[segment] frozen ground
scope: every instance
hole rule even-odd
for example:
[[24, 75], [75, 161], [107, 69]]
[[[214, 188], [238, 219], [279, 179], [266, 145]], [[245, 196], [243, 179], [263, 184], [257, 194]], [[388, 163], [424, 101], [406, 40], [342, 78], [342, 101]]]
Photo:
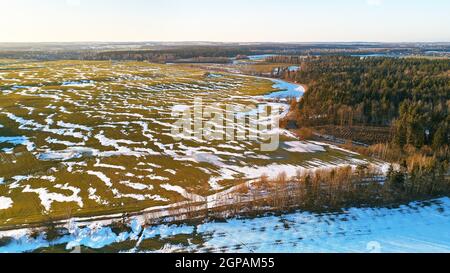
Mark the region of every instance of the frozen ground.
[[[299, 86], [281, 81], [227, 74], [209, 74], [204, 70], [175, 65], [163, 65], [129, 62], [91, 62], [59, 61], [44, 63], [4, 63], [5, 70], [0, 81], [0, 151], [4, 152], [0, 168], [0, 226], [21, 224], [30, 218], [44, 220], [45, 214], [65, 218], [68, 214], [96, 216], [168, 205], [187, 200], [199, 200], [234, 186], [237, 180], [258, 178], [265, 174], [275, 178], [283, 171], [290, 177], [307, 170], [368, 163], [368, 159], [348, 151], [317, 142], [299, 142], [288, 131], [280, 130], [280, 146], [273, 152], [262, 152], [260, 142], [248, 139], [224, 140], [209, 140], [195, 136], [183, 136], [181, 140], [175, 140], [172, 130], [177, 119], [172, 113], [173, 109], [189, 109], [196, 98], [202, 98], [205, 106], [223, 107], [228, 104], [241, 106], [270, 104], [283, 106], [282, 115], [288, 110], [288, 105], [277, 100], [289, 97], [300, 97], [304, 90]], [[230, 129], [229, 124], [215, 124], [211, 131]], [[235, 133], [244, 133], [253, 129], [238, 124]], [[273, 86], [281, 91], [269, 94]]]
[[269, 216], [252, 219], [232, 219], [225, 222], [209, 222], [197, 225], [160, 225], [143, 229], [136, 220], [130, 223], [131, 231], [122, 233], [118, 235], [112, 232], [110, 228], [93, 224], [88, 227], [78, 229], [73, 222], [68, 226], [71, 233], [50, 244], [42, 238], [32, 239], [20, 232], [8, 234], [16, 238], [8, 244], [0, 247], [0, 252], [19, 252], [30, 251], [59, 245], [61, 250], [70, 250], [78, 246], [101, 250], [114, 243], [117, 251], [132, 252], [228, 252], [261, 253], [268, 252], [297, 253], [303, 252], [312, 253], [323, 252], [342, 253], [355, 252], [359, 253], [374, 252], [450, 252], [450, 198], [443, 198], [425, 202], [417, 202], [395, 208], [352, 208], [340, 213], [317, 214], [305, 212], [300, 212], [278, 216]]
[[381, 208], [349, 209], [345, 213], [335, 214], [315, 214], [302, 212], [280, 216], [274, 216], [248, 220], [231, 220], [225, 223], [209, 223], [197, 227], [197, 232], [208, 234], [203, 250], [211, 248], [215, 251], [262, 252], [386, 252], [450, 252], [450, 198], [444, 198], [428, 204], [419, 202], [393, 209]]
[[[278, 100], [302, 95], [303, 89], [293, 84], [275, 81], [275, 87], [281, 91], [268, 94], [273, 83], [265, 79], [224, 74], [207, 75], [204, 70], [175, 65], [159, 65], [129, 62], [95, 62], [1, 63], [6, 69], [0, 80], [0, 146], [1, 153], [0, 172], [0, 226], [14, 228], [24, 223], [47, 221], [49, 216], [63, 219], [83, 215], [90, 226], [81, 228], [71, 224], [68, 234], [51, 243], [47, 242], [42, 234], [32, 240], [27, 234], [27, 229], [0, 233], [0, 237], [13, 236], [12, 241], [1, 240], [0, 252], [21, 252], [54, 245], [65, 249], [80, 245], [100, 250], [114, 243], [136, 242], [135, 249], [119, 248], [124, 251], [219, 251], [267, 252], [366, 251], [367, 247], [389, 251], [448, 251], [448, 235], [444, 232], [448, 227], [449, 199], [442, 199], [430, 205], [415, 204], [399, 209], [352, 209], [343, 214], [318, 215], [305, 213], [290, 214], [283, 217], [268, 217], [246, 220], [231, 220], [224, 223], [206, 223], [196, 226], [155, 226], [142, 231], [137, 218], [132, 223], [132, 232], [116, 234], [95, 220], [101, 215], [120, 215], [124, 212], [162, 209], [162, 215], [172, 206], [190, 200], [206, 202], [211, 207], [234, 199], [226, 198], [236, 184], [265, 175], [276, 177], [283, 171], [288, 177], [311, 170], [333, 168], [337, 166], [355, 166], [368, 163], [377, 164], [385, 171], [387, 166], [336, 146], [310, 141], [299, 141], [287, 131], [280, 130], [280, 146], [275, 152], [262, 152], [258, 142], [249, 140], [222, 141], [201, 139], [194, 136], [175, 141], [171, 130], [176, 119], [172, 114], [172, 109], [187, 109], [196, 98], [202, 98], [205, 105], [219, 103], [245, 106], [251, 104], [281, 104]], [[160, 247], [149, 247], [149, 242], [164, 244]], [[180, 244], [179, 236], [189, 237], [186, 242]], [[250, 129], [237, 126], [237, 132]]]

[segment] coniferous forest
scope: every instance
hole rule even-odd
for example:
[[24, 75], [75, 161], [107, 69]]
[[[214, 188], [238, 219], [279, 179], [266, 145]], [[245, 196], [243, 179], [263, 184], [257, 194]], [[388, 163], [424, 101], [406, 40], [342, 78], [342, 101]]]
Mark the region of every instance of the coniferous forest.
[[367, 58], [345, 57], [333, 57], [309, 58], [303, 62], [301, 70], [291, 79], [308, 85], [308, 91], [299, 104], [299, 124], [312, 126], [327, 125], [354, 126], [352, 125], [390, 127], [393, 131], [393, 141], [400, 146], [409, 144], [419, 148], [425, 145], [437, 147], [449, 144], [450, 77], [450, 62], [446, 60], [435, 60], [404, 58]]
[[405, 196], [421, 196], [434, 195], [438, 192], [448, 192], [448, 167], [450, 155], [449, 151], [450, 93], [450, 63], [448, 59], [384, 58], [363, 58], [339, 56], [328, 57], [327, 56], [306, 58], [302, 63], [301, 70], [294, 74], [284, 75], [285, 78], [305, 84], [308, 90], [294, 110], [297, 125], [301, 128], [312, 128], [316, 133], [326, 127], [332, 136], [343, 130], [355, 135], [362, 134], [368, 135], [386, 131], [384, 137], [377, 136], [370, 146], [362, 147], [351, 147], [362, 153], [397, 164], [397, 168], [392, 167], [387, 174], [386, 186], [398, 197]]

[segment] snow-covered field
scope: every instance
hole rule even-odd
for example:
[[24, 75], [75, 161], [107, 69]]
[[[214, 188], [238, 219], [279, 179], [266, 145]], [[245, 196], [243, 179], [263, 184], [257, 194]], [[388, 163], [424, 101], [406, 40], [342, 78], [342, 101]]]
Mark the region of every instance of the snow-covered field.
[[[449, 252], [449, 222], [450, 200], [445, 198], [429, 203], [416, 203], [396, 209], [351, 209], [341, 214], [313, 214], [304, 212], [251, 219], [233, 219], [223, 223], [209, 222], [197, 225], [162, 225], [143, 228], [143, 223], [147, 215], [168, 216], [171, 209], [178, 210], [190, 200], [211, 208], [230, 203], [230, 194], [238, 188], [238, 184], [265, 176], [275, 178], [283, 172], [288, 178], [312, 170], [372, 164], [386, 172], [388, 165], [332, 145], [313, 141], [300, 141], [288, 131], [280, 130], [280, 145], [275, 151], [263, 152], [258, 141], [247, 139], [224, 141], [201, 139], [195, 136], [175, 140], [172, 131], [176, 118], [172, 116], [172, 109], [186, 109], [197, 98], [202, 98], [205, 105], [230, 104], [243, 106], [267, 104], [284, 106], [280, 115], [287, 113], [286, 98], [302, 96], [304, 90], [299, 86], [285, 82], [232, 74], [207, 74], [205, 70], [179, 65], [161, 65], [131, 62], [81, 62], [71, 61], [19, 63], [0, 60], [5, 69], [0, 80], [0, 227], [9, 230], [0, 232], [0, 252], [23, 252], [51, 246], [65, 250], [80, 246], [101, 250], [114, 244], [122, 251], [267, 252], [359, 252], [374, 251], [397, 252]], [[71, 219], [66, 234], [49, 243], [41, 230], [31, 238], [29, 229], [20, 229], [22, 224], [43, 222], [52, 218]], [[112, 218], [118, 219], [126, 212], [142, 212], [131, 221], [131, 231], [115, 234], [108, 225]], [[237, 125], [236, 133], [252, 129]], [[216, 128], [229, 129], [226, 124]], [[99, 218], [106, 215], [109, 220]]]
[[[273, 82], [267, 79], [227, 74], [207, 74], [205, 70], [176, 65], [163, 65], [129, 62], [91, 62], [60, 61], [44, 63], [4, 63], [5, 70], [0, 81], [0, 150], [2, 154], [0, 169], [0, 226], [12, 226], [24, 223], [30, 219], [43, 221], [48, 215], [60, 218], [80, 214], [94, 216], [139, 210], [190, 200], [203, 200], [216, 193], [234, 187], [237, 179], [254, 179], [266, 175], [274, 178], [284, 171], [288, 177], [312, 169], [364, 164], [370, 160], [354, 153], [323, 143], [299, 141], [286, 130], [278, 130], [281, 136], [279, 148], [272, 152], [263, 152], [258, 141], [246, 139], [237, 139], [233, 141], [201, 139], [195, 136], [175, 140], [172, 130], [177, 119], [172, 114], [172, 109], [183, 109], [192, 104], [196, 98], [202, 98], [204, 105], [229, 104], [244, 106], [251, 104], [259, 105], [263, 104], [282, 105], [285, 114], [289, 105], [279, 100], [301, 96], [304, 90], [299, 86], [277, 80]], [[247, 127], [237, 126], [236, 133], [248, 131]], [[217, 128], [229, 129], [223, 124]]]
[[79, 246], [100, 250], [114, 243], [117, 251], [130, 252], [233, 252], [256, 253], [274, 252], [289, 253], [309, 253], [326, 252], [337, 253], [406, 252], [410, 253], [427, 252], [450, 252], [450, 198], [442, 198], [425, 202], [416, 202], [396, 208], [350, 208], [341, 213], [332, 213], [320, 214], [300, 212], [277, 216], [268, 216], [251, 219], [231, 219], [225, 222], [208, 222], [197, 225], [160, 225], [146, 228], [142, 228], [137, 220], [133, 220], [130, 225], [131, 231], [118, 234], [113, 233], [110, 228], [94, 224], [84, 228], [77, 228], [73, 221], [68, 226], [69, 234], [51, 243], [41, 237], [34, 239], [20, 232], [10, 233], [15, 238], [8, 245], [0, 246], [0, 252], [20, 252], [44, 249], [50, 246], [60, 246], [61, 250], [72, 250]]
[[[343, 213], [317, 214], [302, 212], [280, 216], [272, 216], [247, 220], [231, 220], [224, 223], [208, 223], [197, 227], [197, 232], [205, 235], [206, 241], [200, 250], [251, 252], [290, 252], [294, 253], [307, 252], [311, 253], [324, 252], [342, 253], [357, 252], [450, 252], [450, 198], [443, 198], [428, 204], [419, 202], [393, 209], [383, 208], [352, 208]], [[168, 249], [177, 247], [167, 245]]]

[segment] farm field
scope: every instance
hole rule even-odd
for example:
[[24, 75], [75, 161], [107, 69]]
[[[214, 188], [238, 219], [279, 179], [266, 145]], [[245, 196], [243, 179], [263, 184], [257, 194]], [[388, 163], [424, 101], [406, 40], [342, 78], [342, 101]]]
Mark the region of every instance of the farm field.
[[227, 73], [210, 73], [206, 70], [185, 65], [165, 65], [142, 62], [69, 61], [40, 62], [16, 60], [0, 60], [0, 160], [0, 228], [8, 229], [55, 219], [66, 219], [72, 217], [89, 217], [138, 211], [153, 207], [165, 206], [184, 201], [196, 201], [226, 190], [239, 183], [266, 175], [275, 177], [283, 172], [288, 176], [313, 169], [347, 165], [355, 166], [373, 161], [351, 152], [323, 143], [298, 141], [288, 131], [280, 130], [281, 141], [278, 149], [272, 152], [262, 152], [258, 141], [240, 140], [208, 140], [192, 137], [175, 140], [171, 130], [176, 119], [171, 110], [192, 105], [195, 99], [202, 98], [205, 105], [223, 104], [244, 105], [278, 104], [285, 113], [289, 106], [284, 101], [283, 92], [291, 93], [292, 84], [262, 78], [250, 77]]
[[[283, 272], [301, 266], [338, 265], [329, 254], [376, 253], [450, 253], [450, 34], [450, 1], [434, 1], [432, 5], [410, 0], [407, 7], [398, 1], [371, 0], [333, 1], [223, 1], [191, 0], [146, 1], [22, 0], [1, 3], [0, 62], [0, 257], [11, 253], [27, 255], [27, 265], [45, 264], [45, 254], [58, 254], [58, 262], [68, 254], [125, 254], [145, 261], [132, 263], [95, 258], [94, 266], [114, 265], [116, 270], [132, 270], [132, 265], [154, 264], [168, 272]], [[86, 268], [85, 255], [67, 255], [81, 260], [62, 263]], [[339, 262], [348, 269], [352, 255], [340, 255]], [[421, 261], [394, 260], [413, 267]], [[21, 264], [8, 257], [3, 263]], [[383, 260], [372, 264], [384, 266]]]

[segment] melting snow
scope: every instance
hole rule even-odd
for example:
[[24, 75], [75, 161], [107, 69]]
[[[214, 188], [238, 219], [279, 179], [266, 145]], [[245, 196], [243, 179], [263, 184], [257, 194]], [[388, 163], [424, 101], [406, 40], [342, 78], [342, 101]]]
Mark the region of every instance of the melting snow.
[[12, 207], [13, 202], [11, 198], [7, 197], [4, 197], [0, 196], [0, 210], [4, 210]]
[[[428, 202], [416, 202], [397, 208], [352, 208], [340, 213], [316, 213], [302, 212], [248, 219], [231, 219], [224, 222], [207, 222], [196, 226], [190, 225], [158, 225], [143, 229], [137, 218], [130, 223], [131, 232], [123, 232], [117, 235], [108, 227], [103, 226], [99, 223], [93, 223], [85, 227], [79, 227], [73, 222], [68, 226], [69, 234], [51, 243], [45, 240], [43, 236], [34, 239], [29, 237], [26, 230], [0, 232], [0, 237], [7, 236], [13, 237], [13, 241], [7, 245], [0, 247], [0, 253], [11, 253], [31, 251], [43, 247], [65, 244], [68, 251], [78, 245], [98, 249], [118, 242], [133, 241], [138, 248], [142, 241], [156, 238], [169, 239], [176, 235], [201, 236], [203, 243], [199, 245], [191, 243], [187, 246], [168, 244], [156, 252], [184, 251], [205, 252], [277, 253], [316, 253], [320, 252], [335, 253], [365, 253], [372, 252], [395, 253], [441, 252], [450, 253], [450, 198], [442, 198]], [[136, 251], [135, 247], [130, 251]]]
[[29, 140], [28, 138], [24, 136], [20, 136], [6, 137], [1, 136], [0, 139], [0, 143], [8, 143], [14, 145], [24, 145], [26, 146], [28, 151], [33, 151], [35, 148], [35, 144], [30, 141]]
[[71, 196], [67, 196], [62, 194], [56, 193], [50, 193], [47, 189], [43, 188], [33, 189], [28, 185], [24, 188], [23, 192], [34, 193], [38, 194], [41, 201], [41, 203], [44, 207], [46, 211], [50, 211], [53, 202], [76, 202], [81, 209], [83, 206], [82, 198], [77, 195], [80, 193], [80, 189], [66, 185], [56, 185], [55, 188], [72, 191], [73, 194]]
[[295, 153], [295, 152], [300, 153], [307, 153], [324, 152], [326, 151], [323, 146], [318, 145], [307, 142], [297, 141], [293, 141], [289, 142], [285, 142], [285, 144], [290, 147], [286, 149], [287, 151]]
[[114, 185], [111, 182], [110, 178], [109, 178], [104, 174], [102, 172], [88, 171], [86, 172], [90, 175], [97, 176], [100, 180], [104, 182], [106, 186], [111, 187]]

